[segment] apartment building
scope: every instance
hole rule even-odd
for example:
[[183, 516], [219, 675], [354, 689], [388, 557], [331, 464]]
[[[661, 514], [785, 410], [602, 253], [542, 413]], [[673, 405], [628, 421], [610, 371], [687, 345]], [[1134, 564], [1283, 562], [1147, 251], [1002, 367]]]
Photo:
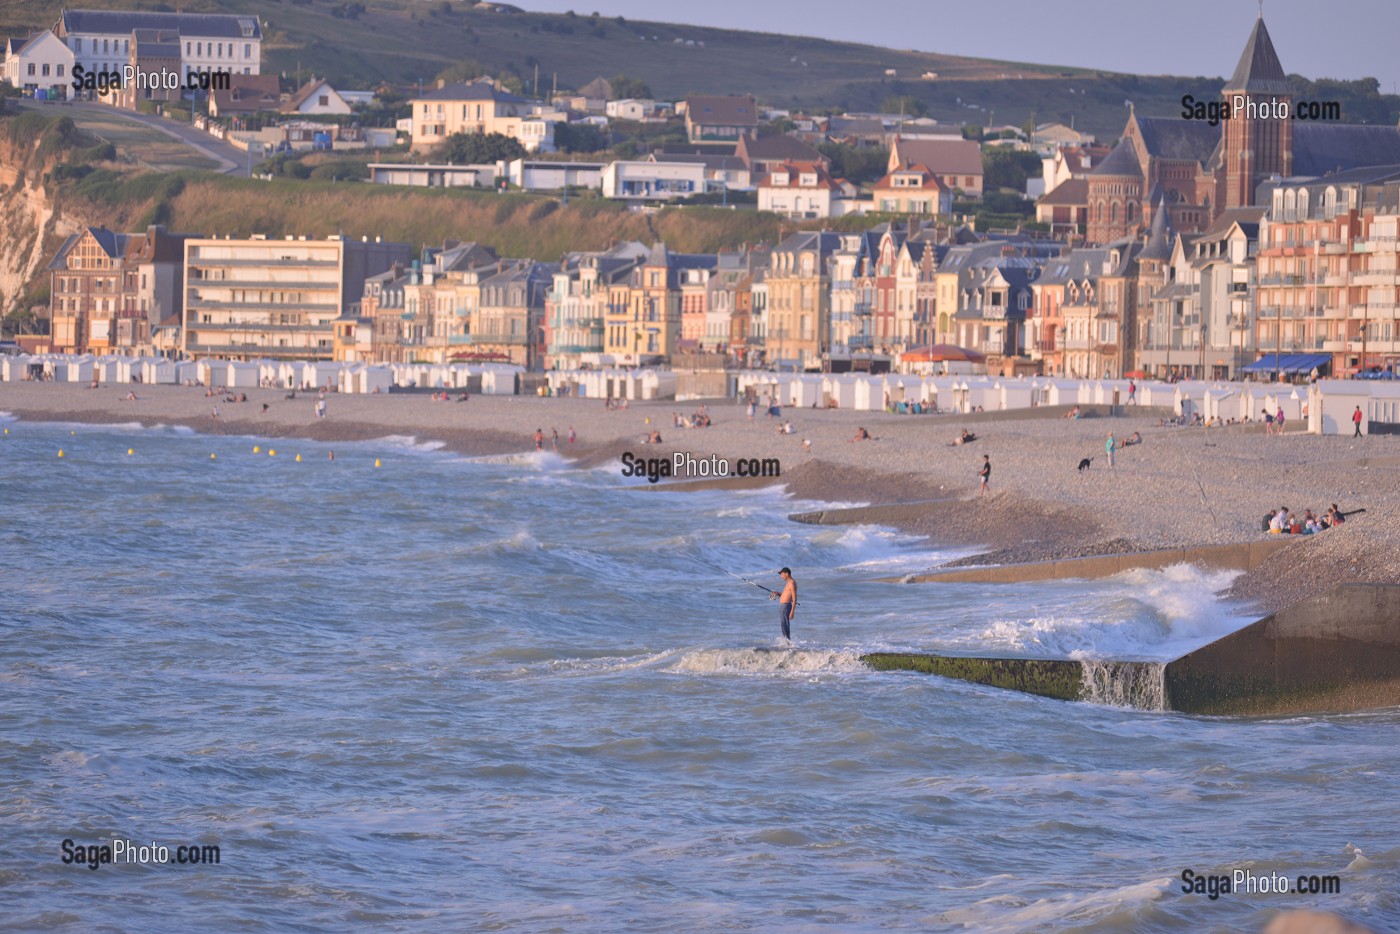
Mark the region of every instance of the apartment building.
[[88, 73], [118, 72], [129, 63], [135, 30], [149, 30], [178, 37], [181, 74], [187, 77], [192, 73], [227, 72], [231, 74], [260, 74], [262, 34], [258, 16], [249, 15], [103, 10], [64, 10], [53, 31], [71, 50], [75, 66], [81, 65]]
[[412, 259], [412, 249], [406, 244], [333, 237], [321, 240], [302, 237], [279, 240], [256, 236], [249, 239], [190, 239], [185, 242], [185, 296], [181, 349], [184, 355], [238, 360], [271, 359], [332, 360], [334, 351], [334, 321], [357, 316], [366, 280]]

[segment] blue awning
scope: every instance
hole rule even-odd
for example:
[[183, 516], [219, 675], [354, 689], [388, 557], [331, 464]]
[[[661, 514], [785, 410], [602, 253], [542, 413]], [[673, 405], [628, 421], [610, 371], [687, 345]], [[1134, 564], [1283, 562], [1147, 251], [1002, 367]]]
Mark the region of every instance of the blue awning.
[[1270, 353], [1241, 368], [1243, 372], [1250, 373], [1278, 372], [1291, 374], [1311, 372], [1314, 367], [1320, 369], [1331, 364], [1332, 358], [1330, 354], [1286, 354]]

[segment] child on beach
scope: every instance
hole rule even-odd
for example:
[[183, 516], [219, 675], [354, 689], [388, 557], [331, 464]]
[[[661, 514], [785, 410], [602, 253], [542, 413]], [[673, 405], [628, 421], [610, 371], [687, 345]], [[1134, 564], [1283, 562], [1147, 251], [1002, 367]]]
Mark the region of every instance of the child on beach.
[[980, 480], [979, 493], [979, 497], [983, 496], [987, 493], [991, 471], [989, 455], [984, 455], [984, 462], [978, 474]]

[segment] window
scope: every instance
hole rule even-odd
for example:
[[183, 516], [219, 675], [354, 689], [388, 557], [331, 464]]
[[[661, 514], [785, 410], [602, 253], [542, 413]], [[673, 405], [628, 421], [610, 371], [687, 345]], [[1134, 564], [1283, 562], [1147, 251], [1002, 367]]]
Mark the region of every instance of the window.
[[223, 43], [217, 43], [217, 57], [223, 57]]
[[202, 42], [196, 44], [196, 56], [203, 56], [203, 47]]
[[186, 48], [185, 52], [186, 56], [192, 56], [192, 43], [186, 41]]
[[75, 53], [82, 53], [82, 39], [77, 37], [74, 41], [73, 49]]
[[58, 77], [65, 77], [65, 64], [58, 64], [57, 67], [57, 73], [56, 71]]
[[36, 73], [36, 67], [34, 63], [29, 63], [27, 67], [27, 72], [28, 76], [34, 76]]
[[251, 58], [251, 43], [245, 43], [244, 50], [244, 58]]
[[46, 63], [42, 65], [42, 76], [46, 77], [50, 76], [50, 65]]

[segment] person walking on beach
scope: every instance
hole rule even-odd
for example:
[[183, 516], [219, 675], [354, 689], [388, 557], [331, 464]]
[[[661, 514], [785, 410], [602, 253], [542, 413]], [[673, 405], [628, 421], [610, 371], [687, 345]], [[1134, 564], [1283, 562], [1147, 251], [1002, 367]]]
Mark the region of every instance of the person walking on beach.
[[1276, 433], [1280, 436], [1282, 436], [1284, 432], [1285, 420], [1285, 412], [1280, 404], [1275, 417], [1275, 425]]
[[1116, 447], [1117, 447], [1114, 435], [1110, 431], [1105, 446], [1105, 450], [1107, 457], [1109, 468], [1114, 468], [1114, 458]]
[[1355, 408], [1352, 418], [1354, 425], [1354, 437], [1362, 437], [1362, 429], [1363, 413], [1361, 408], [1358, 404]]
[[1136, 397], [1137, 387], [1135, 381], [1130, 381], [1127, 404], [1131, 405], [1136, 404]]
[[989, 455], [984, 455], [984, 462], [979, 471], [978, 475], [980, 479], [979, 497], [987, 494], [991, 472], [991, 467], [989, 459]]
[[784, 583], [781, 594], [770, 592], [770, 600], [779, 600], [781, 611], [781, 630], [784, 638], [791, 641], [790, 624], [795, 612], [797, 597], [796, 583], [789, 568], [784, 567], [778, 572]]

